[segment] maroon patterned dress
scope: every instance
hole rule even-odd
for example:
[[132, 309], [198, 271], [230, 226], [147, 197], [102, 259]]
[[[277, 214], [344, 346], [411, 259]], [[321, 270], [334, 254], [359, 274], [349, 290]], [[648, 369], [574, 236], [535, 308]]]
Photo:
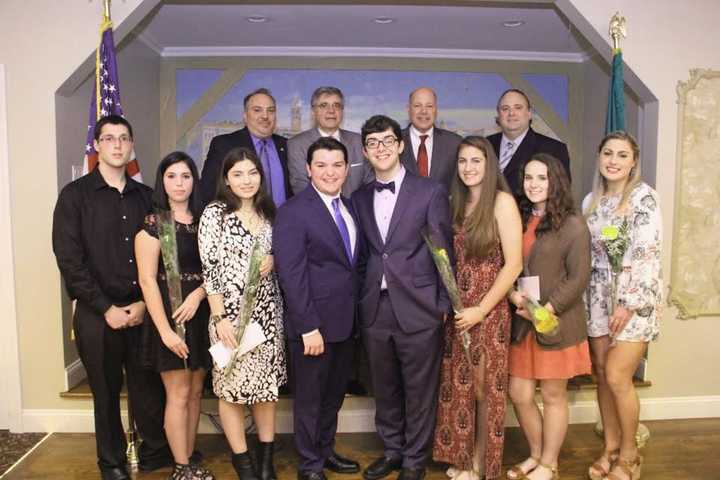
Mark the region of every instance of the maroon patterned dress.
[[[508, 355], [510, 331], [510, 314], [507, 301], [503, 298], [483, 321], [471, 329], [471, 359], [473, 366], [470, 370], [467, 358], [452, 321], [445, 323], [445, 349], [442, 361], [437, 420], [433, 445], [433, 457], [436, 461], [445, 462], [461, 470], [475, 470], [489, 479], [498, 477], [501, 472], [504, 438], [504, 426], [508, 377]], [[457, 278], [463, 305], [476, 306], [493, 284], [504, 262], [500, 245], [488, 256], [481, 259], [466, 260], [464, 256], [464, 231], [455, 233], [454, 243], [457, 260]], [[479, 459], [473, 461], [477, 436]], [[476, 390], [480, 391], [481, 401], [477, 401]], [[476, 425], [482, 430], [476, 433]]]

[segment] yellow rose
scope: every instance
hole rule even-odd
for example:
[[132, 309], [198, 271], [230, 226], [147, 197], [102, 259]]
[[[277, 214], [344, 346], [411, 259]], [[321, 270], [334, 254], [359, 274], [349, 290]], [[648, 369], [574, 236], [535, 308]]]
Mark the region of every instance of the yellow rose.
[[619, 234], [619, 230], [617, 226], [609, 225], [601, 228], [601, 235], [604, 240], [615, 240]]

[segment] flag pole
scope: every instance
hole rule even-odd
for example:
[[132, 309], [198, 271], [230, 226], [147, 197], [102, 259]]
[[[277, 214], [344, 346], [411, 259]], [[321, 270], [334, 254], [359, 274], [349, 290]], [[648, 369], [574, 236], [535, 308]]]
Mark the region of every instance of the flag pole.
[[[626, 38], [627, 34], [625, 25], [626, 21], [625, 17], [621, 16], [619, 12], [616, 12], [611, 19], [609, 25], [609, 35], [613, 42], [613, 53], [617, 53], [620, 49], [620, 42], [621, 38]], [[109, 3], [110, 0], [105, 0]]]
[[103, 0], [104, 8], [104, 21], [107, 22], [111, 20], [111, 10], [110, 8], [111, 0]]
[[[127, 461], [131, 471], [137, 472], [139, 463], [138, 448], [139, 444], [136, 431], [131, 399], [129, 389], [128, 392], [127, 399], [128, 427], [126, 433], [127, 448], [126, 453]], [[111, 0], [103, 0], [103, 28], [111, 22]]]

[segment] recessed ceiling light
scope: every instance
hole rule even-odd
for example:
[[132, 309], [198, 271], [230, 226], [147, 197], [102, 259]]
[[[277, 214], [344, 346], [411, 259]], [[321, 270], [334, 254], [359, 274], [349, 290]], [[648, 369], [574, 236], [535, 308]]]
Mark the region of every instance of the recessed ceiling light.
[[394, 23], [396, 21], [394, 18], [383, 16], [378, 16], [380, 17], [374, 17], [373, 22], [377, 24], [382, 24], [382, 25]]
[[246, 20], [250, 23], [265, 23], [270, 20], [267, 16], [261, 15], [254, 15], [246, 17]]
[[514, 28], [522, 26], [526, 24], [526, 22], [522, 20], [508, 20], [503, 22], [502, 21], [502, 25], [507, 28]]

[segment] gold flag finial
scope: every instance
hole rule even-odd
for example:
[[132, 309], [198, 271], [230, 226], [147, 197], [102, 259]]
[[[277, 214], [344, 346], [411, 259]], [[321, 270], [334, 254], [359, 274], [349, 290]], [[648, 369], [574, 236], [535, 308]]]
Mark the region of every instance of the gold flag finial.
[[111, 19], [110, 6], [111, 0], [103, 0], [104, 6], [104, 20], [108, 23]]
[[609, 34], [613, 41], [613, 51], [620, 51], [620, 38], [626, 38], [627, 34], [626, 29], [626, 20], [624, 16], [621, 16], [619, 12], [616, 12], [611, 19], [609, 25]]

